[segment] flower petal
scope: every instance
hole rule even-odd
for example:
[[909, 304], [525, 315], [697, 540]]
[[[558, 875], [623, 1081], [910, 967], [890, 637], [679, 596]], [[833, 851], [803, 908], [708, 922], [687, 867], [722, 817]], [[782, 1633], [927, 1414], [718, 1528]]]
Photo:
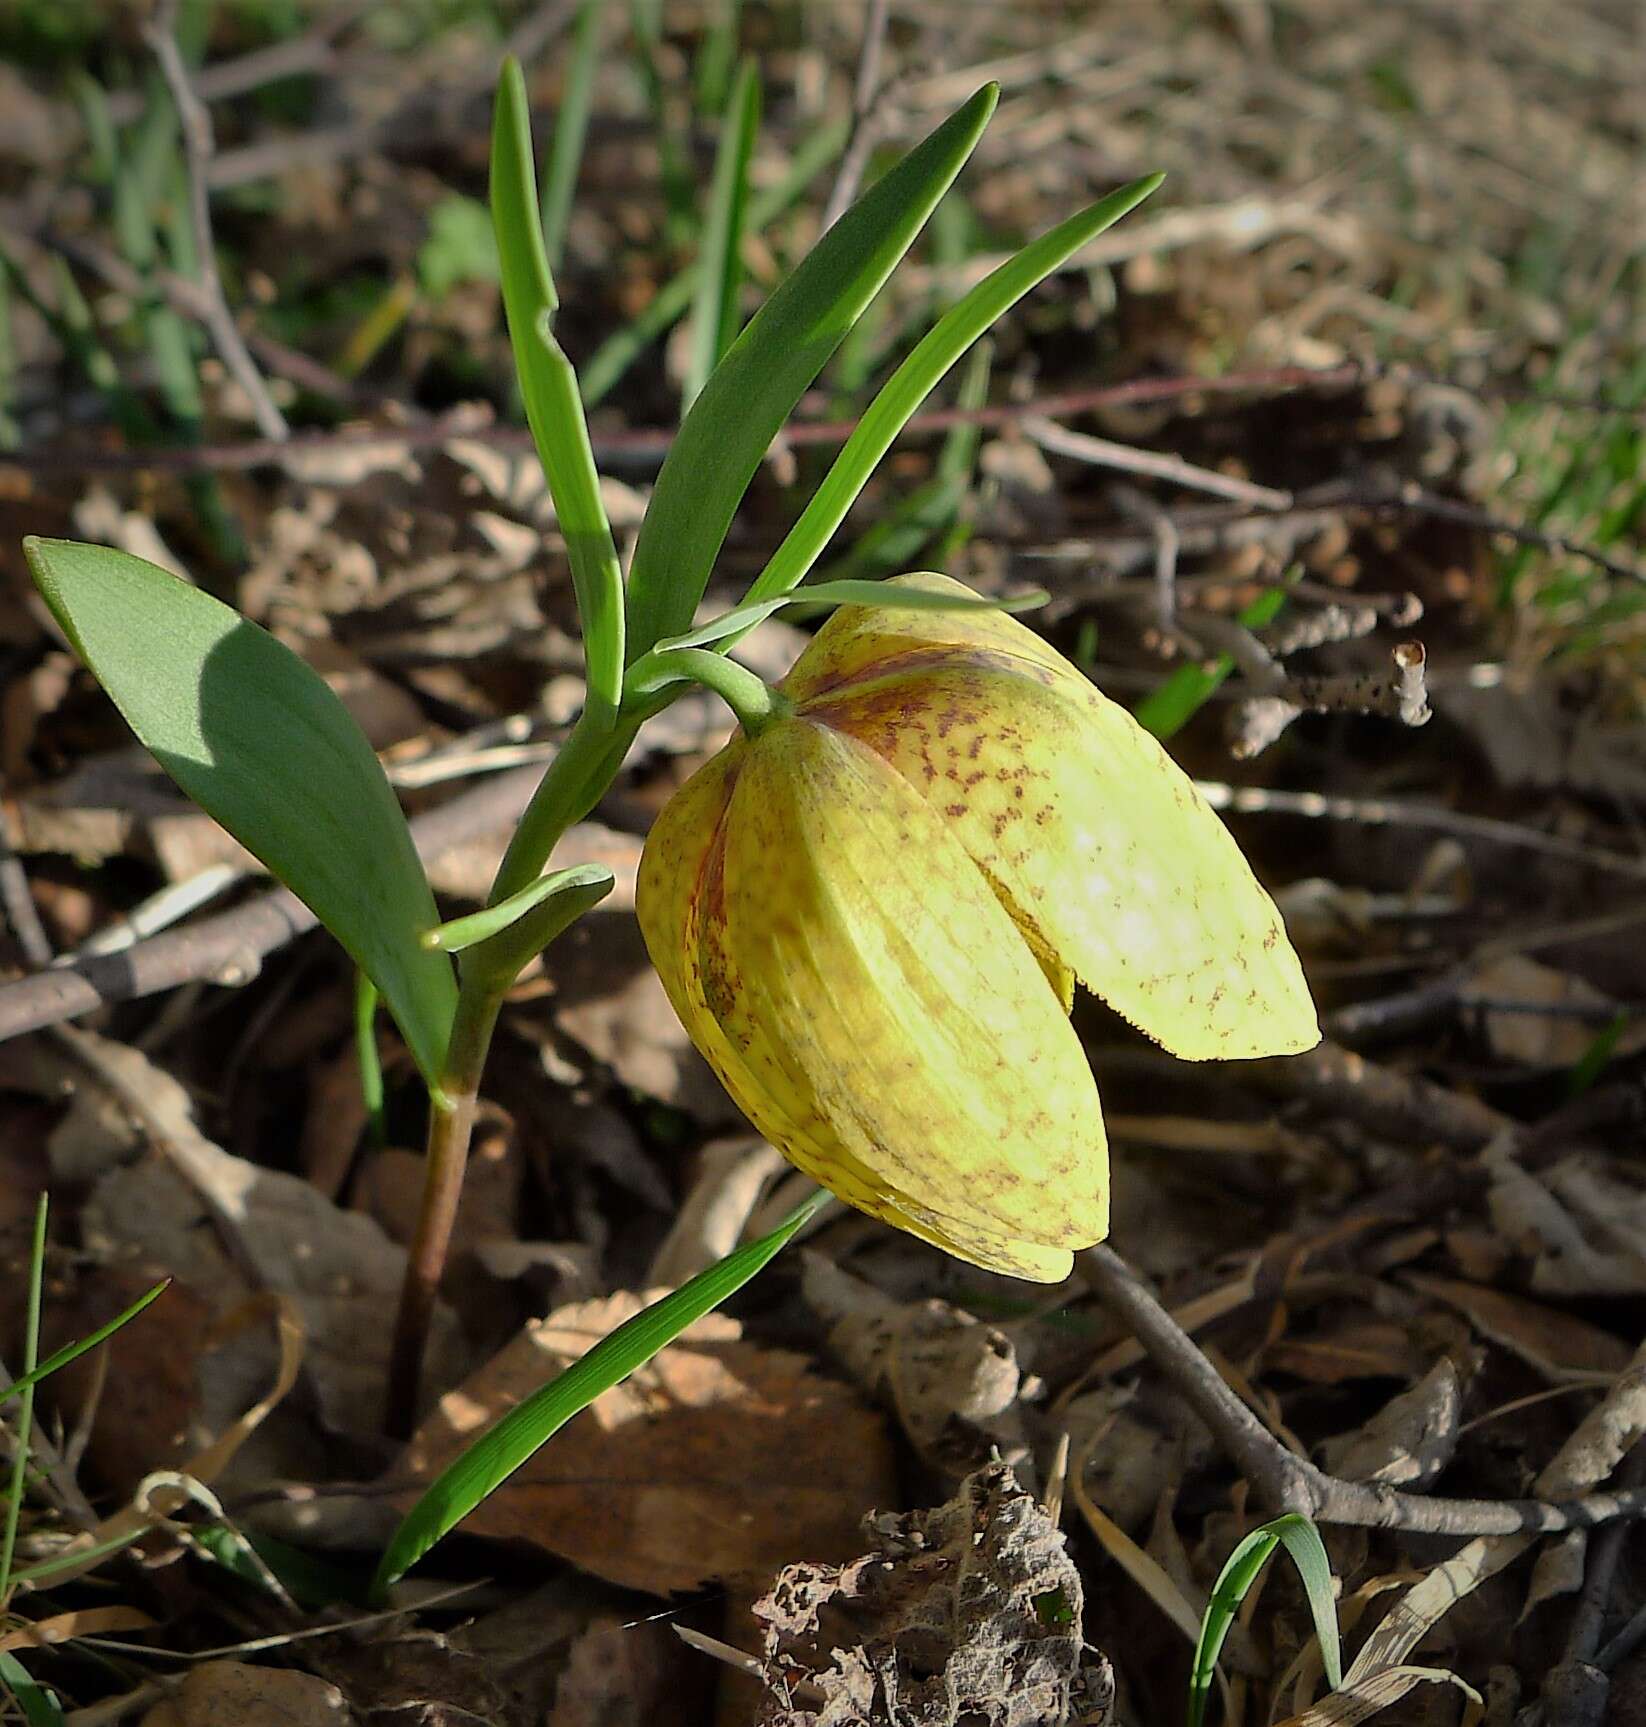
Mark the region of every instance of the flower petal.
[[[773, 726], [749, 747], [725, 819], [723, 852], [702, 893], [697, 930], [702, 998], [741, 1064], [746, 1106], [759, 1126], [768, 1100], [777, 1100], [772, 1136], [804, 1168], [865, 1210], [896, 1210], [908, 1226], [967, 1258], [1044, 1280], [1068, 1273], [1067, 1250], [1100, 1240], [1107, 1227], [1107, 1153], [1097, 1096], [1082, 1050], [1036, 960], [978, 870], [929, 805], [870, 752], [824, 728], [798, 720]], [[866, 1173], [881, 1204], [866, 1205], [858, 1188]]]
[[[803, 712], [864, 743], [927, 799], [994, 883], [1011, 911], [1097, 995], [1175, 1054], [1193, 1060], [1296, 1053], [1320, 1041], [1314, 1004], [1278, 913], [1220, 820], [1157, 742], [1044, 643], [1039, 657], [973, 644], [940, 659], [881, 656], [886, 675], [843, 683], [809, 701]], [[887, 612], [879, 616], [927, 621], [935, 614]], [[991, 624], [1022, 629], [1002, 616]]]

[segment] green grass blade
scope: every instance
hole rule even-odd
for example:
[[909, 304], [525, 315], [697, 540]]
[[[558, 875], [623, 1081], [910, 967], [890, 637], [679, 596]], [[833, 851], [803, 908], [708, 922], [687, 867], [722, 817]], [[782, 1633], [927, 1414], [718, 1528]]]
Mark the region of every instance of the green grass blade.
[[428, 1083], [438, 1085], [457, 994], [450, 960], [420, 948], [418, 937], [439, 919], [405, 816], [371, 746], [333, 689], [292, 651], [227, 605], [153, 564], [111, 548], [30, 537], [23, 546], [37, 586], [60, 625], [129, 724], [179, 786], [304, 901], [381, 991]]
[[86, 1337], [63, 1346], [46, 1359], [0, 1390], [0, 1402], [26, 1391], [107, 1340], [145, 1309], [169, 1287], [171, 1279], [167, 1278], [151, 1288], [118, 1315], [95, 1330]]
[[355, 1048], [360, 1089], [367, 1120], [367, 1136], [373, 1148], [382, 1149], [387, 1143], [387, 1125], [384, 1078], [376, 1035], [376, 1017], [380, 999], [377, 988], [365, 973], [356, 969], [353, 1008]]
[[760, 599], [796, 586], [820, 556], [886, 451], [929, 393], [964, 353], [1003, 313], [1091, 239], [1118, 220], [1156, 189], [1163, 177], [1158, 174], [1136, 181], [1058, 226], [1010, 258], [945, 314], [890, 378], [859, 423], [800, 518], [748, 592], [748, 599]]
[[1191, 1668], [1187, 1715], [1189, 1727], [1202, 1727], [1206, 1703], [1214, 1678], [1217, 1660], [1239, 1607], [1277, 1546], [1284, 1545], [1302, 1579], [1321, 1649], [1323, 1667], [1330, 1687], [1335, 1690], [1342, 1681], [1341, 1653], [1330, 1565], [1317, 1529], [1306, 1517], [1289, 1513], [1252, 1531], [1235, 1547], [1221, 1569], [1208, 1602]]
[[711, 23], [700, 44], [694, 60], [692, 81], [695, 101], [699, 114], [714, 114], [724, 111], [737, 52], [741, 7], [741, 0], [720, 0]]
[[504, 64], [497, 95], [492, 144], [490, 191], [507, 321], [526, 412], [568, 551], [584, 637], [589, 707], [597, 713], [614, 713], [620, 695], [624, 657], [624, 608], [620, 565], [603, 501], [575, 373], [551, 330], [558, 301], [545, 251], [535, 180], [524, 78], [517, 60]]
[[545, 254], [551, 270], [559, 267], [563, 254], [565, 235], [585, 146], [600, 46], [600, 24], [603, 0], [583, 0], [577, 19], [571, 59], [563, 82], [561, 103], [547, 164], [541, 204], [541, 224]]
[[[11, 1440], [15, 1450], [0, 1540], [0, 1606], [10, 1600], [17, 1533], [28, 1476], [35, 1385], [32, 1381], [21, 1386], [20, 1403]], [[27, 1381], [38, 1366], [38, 1350], [49, 1199], [43, 1190], [38, 1198], [31, 1244], [23, 1341], [22, 1380]]]
[[760, 1271], [829, 1198], [821, 1191], [811, 1196], [769, 1235], [740, 1248], [630, 1319], [550, 1382], [503, 1417], [439, 1475], [400, 1524], [381, 1558], [373, 1588], [374, 1598], [381, 1599], [387, 1589], [544, 1444], [566, 1422], [656, 1354], [696, 1320], [717, 1306]]
[[64, 1727], [65, 1718], [54, 1694], [36, 1683], [15, 1655], [7, 1651], [0, 1651], [0, 1679], [20, 1707], [29, 1727]]
[[777, 432], [863, 310], [879, 290], [973, 150], [997, 100], [997, 86], [987, 85], [884, 176], [847, 211], [771, 296], [732, 346], [686, 417], [663, 465], [636, 546], [628, 586], [631, 661], [665, 636], [687, 629], [742, 496]]
[[[1138, 704], [1133, 714], [1139, 725], [1162, 742], [1179, 732], [1235, 670], [1233, 657], [1225, 653], [1208, 662], [1186, 663], [1175, 668], [1170, 676]], [[1283, 586], [1267, 590], [1238, 614], [1238, 621], [1249, 630], [1267, 627], [1282, 612], [1287, 598]]]
[[[584, 403], [591, 409], [611, 391], [641, 354], [684, 315], [692, 303], [701, 269], [696, 259], [661, 287], [638, 316], [600, 345], [584, 367], [581, 380]], [[794, 204], [816, 177], [838, 157], [850, 133], [849, 121], [839, 119], [807, 137], [796, 150], [781, 182], [759, 193], [751, 192], [746, 229], [758, 234]]]
[[702, 261], [694, 304], [690, 361], [683, 396], [683, 409], [689, 409], [736, 336], [748, 189], [748, 169], [760, 115], [760, 86], [755, 63], [746, 60], [740, 69], [723, 120], [700, 251]]

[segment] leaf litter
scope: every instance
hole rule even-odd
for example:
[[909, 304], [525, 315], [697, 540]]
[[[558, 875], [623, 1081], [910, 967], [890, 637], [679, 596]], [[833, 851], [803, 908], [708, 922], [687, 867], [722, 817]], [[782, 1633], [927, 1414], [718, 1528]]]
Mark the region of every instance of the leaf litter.
[[[1556, 544], [1507, 554], [1494, 518], [1573, 539], [1639, 535], [1627, 468], [1589, 492], [1585, 464], [1629, 432], [1536, 398], [1616, 394], [1637, 341], [1620, 220], [1639, 143], [1624, 10], [1590, 0], [1553, 31], [1534, 4], [1499, 8], [1489, 53], [1449, 7], [1125, 8], [1071, 26], [1062, 8], [943, 9], [898, 5], [882, 125], [899, 137], [998, 74], [1004, 103], [954, 211], [974, 243], [900, 276], [857, 364], [870, 375], [984, 254], [1068, 208], [1082, 187], [1164, 163], [1178, 204], [1055, 283], [997, 334], [1003, 401], [1185, 377], [1197, 388], [1068, 414], [1095, 433], [1292, 497], [1289, 511], [1209, 501], [1035, 443], [1009, 415], [986, 429], [948, 568], [981, 585], [1039, 581], [1055, 594], [1041, 623], [1118, 698], [1136, 699], [1234, 641], [1246, 657], [1171, 743], [1191, 769], [1254, 800], [1229, 816], [1284, 903], [1339, 1050], [1264, 1075], [1172, 1065], [1082, 1003], [1116, 1141], [1116, 1240], [1268, 1426], [1340, 1476], [1419, 1494], [1565, 1498], [1627, 1477], [1646, 1290], [1639, 1163], [1642, 971], [1638, 883], [1583, 858], [1633, 852], [1642, 796], [1638, 609], [1627, 583]], [[1034, 1302], [851, 1218], [830, 1219], [795, 1260], [543, 1452], [438, 1567], [495, 1594], [200, 1666], [148, 1718], [536, 1722], [820, 1720], [978, 1718], [1056, 1724], [1177, 1718], [1191, 1617], [1228, 1550], [1265, 1512], [1179, 1390], [1076, 1284]], [[81, 1559], [71, 1615], [132, 1601], [131, 1643], [192, 1652], [324, 1628], [325, 1616], [238, 1584], [199, 1545], [211, 1493], [235, 1527], [367, 1562], [409, 1477], [374, 1422], [418, 1125], [404, 1053], [385, 1030], [390, 1142], [362, 1143], [345, 968], [309, 938], [147, 1001], [118, 994], [77, 1043], [38, 1033], [0, 1045], [7, 1186], [54, 1185], [45, 1344], [83, 1334], [168, 1273], [165, 1303], [44, 1399], [55, 1458], [24, 1518], [22, 1561], [89, 1551], [82, 1524], [144, 1531], [139, 1560]], [[184, 564], [300, 648], [369, 729], [416, 811], [550, 753], [576, 711], [578, 663], [564, 548], [533, 465], [498, 420], [505, 361], [493, 286], [479, 274], [412, 310], [339, 402], [363, 431], [242, 471], [99, 473], [75, 463], [122, 446], [57, 326], [15, 293], [0, 405], [59, 466], [0, 465], [0, 567], [24, 531], [80, 531]], [[652, 987], [626, 911], [648, 816], [727, 725], [707, 698], [654, 720], [634, 775], [573, 839], [630, 884], [507, 1005], [489, 1130], [443, 1332], [445, 1393], [409, 1459], [428, 1467], [629, 1310], [733, 1244], [775, 1178]], [[1397, 1528], [1328, 1530], [1354, 1662], [1343, 1694], [1323, 1699], [1300, 1597], [1277, 1576], [1228, 1646], [1229, 1690], [1250, 1721], [1463, 1720], [1557, 1702], [1604, 1645], [1581, 1634], [1605, 1533], [1436, 1539]], [[435, 43], [370, 41], [340, 11], [307, 51], [334, 111], [393, 121], [330, 160], [261, 179], [255, 224], [213, 194], [252, 327], [335, 362], [389, 276], [414, 278], [435, 209], [477, 182], [492, 45], [471, 22]], [[163, 928], [177, 905], [235, 907], [260, 890], [235, 849], [149, 772], [35, 614], [0, 594], [4, 831], [57, 951]], [[623, 54], [602, 72], [563, 282], [569, 346], [580, 363], [678, 264], [655, 195], [656, 143]], [[75, 159], [78, 117], [48, 79], [0, 61], [0, 207], [27, 280], [50, 310], [67, 267], [117, 347], [129, 309], [82, 248], [108, 238]], [[1415, 594], [1437, 720], [1411, 734], [1351, 714], [1303, 715], [1255, 761], [1235, 761], [1262, 660], [1227, 627], [1256, 596], [1285, 584], [1291, 617], [1253, 640], [1271, 662], [1349, 678], [1380, 665]], [[847, 106], [864, 8], [836, 8], [761, 53], [784, 91], [755, 158], [767, 178], [821, 111]], [[594, 427], [620, 536], [656, 472], [641, 443], [676, 407], [656, 365], [622, 379]], [[732, 601], [792, 518], [785, 477], [814, 460], [801, 436], [774, 459], [726, 549], [719, 596]], [[215, 104], [226, 185], [302, 135], [256, 102]], [[435, 862], [437, 890], [469, 910], [496, 867], [505, 824], [491, 821]], [[667, 1630], [675, 1617], [760, 1663], [772, 1686], [743, 1702]], [[52, 1681], [91, 1700], [175, 1671], [158, 1653], [114, 1677], [56, 1643]], [[867, 529], [932, 470], [911, 436], [853, 517]], [[806, 205], [751, 247], [750, 273], [775, 280], [816, 227]], [[1063, 1436], [1073, 1465], [1060, 1533], [989, 1458], [1053, 1485]], [[1346, 367], [1332, 386], [1218, 392], [1223, 372]], [[1639, 1617], [1639, 1568], [1623, 1563], [1594, 1609], [1614, 1640]], [[242, 440], [246, 426], [207, 363], [205, 450]], [[1572, 846], [1560, 855], [1443, 824], [1459, 812]], [[1603, 1672], [1622, 1709], [1643, 1681], [1635, 1645]], [[665, 74], [684, 80], [696, 11], [662, 40]], [[213, 545], [208, 487], [240, 525], [243, 558]], [[804, 637], [785, 625], [750, 639], [779, 672]], [[254, 46], [222, 8], [206, 66]], [[938, 1564], [975, 1536], [972, 1604]], [[0, 1358], [15, 1366], [20, 1278], [10, 1277]], [[1301, 790], [1345, 800], [1332, 815], [1261, 802]], [[1418, 486], [1454, 515], [1379, 503]], [[557, 55], [545, 54], [536, 95], [558, 102]], [[1558, 195], [1575, 234], [1552, 238], [1544, 211]]]

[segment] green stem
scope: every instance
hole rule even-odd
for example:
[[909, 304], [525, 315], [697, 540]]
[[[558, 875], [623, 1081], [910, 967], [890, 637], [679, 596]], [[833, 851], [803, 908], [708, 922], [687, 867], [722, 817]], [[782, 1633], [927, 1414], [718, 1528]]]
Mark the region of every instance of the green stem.
[[747, 736], [756, 736], [778, 718], [792, 710], [792, 705], [780, 692], [764, 683], [757, 675], [718, 652], [700, 648], [677, 648], [647, 653], [631, 668], [625, 689], [631, 697], [643, 697], [661, 691], [668, 683], [686, 680], [697, 682], [717, 694], [730, 708]]
[[490, 979], [478, 984], [465, 975], [460, 990], [440, 1091], [431, 1096], [422, 1205], [408, 1258], [390, 1355], [386, 1424], [391, 1437], [408, 1438], [415, 1424], [422, 1364], [458, 1208], [478, 1101], [478, 1087], [506, 985]]

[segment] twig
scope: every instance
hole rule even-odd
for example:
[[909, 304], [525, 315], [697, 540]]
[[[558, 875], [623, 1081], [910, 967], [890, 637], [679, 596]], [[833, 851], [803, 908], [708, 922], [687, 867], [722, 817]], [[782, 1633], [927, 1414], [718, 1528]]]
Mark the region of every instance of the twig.
[[1173, 454], [1143, 450], [1102, 438], [1071, 431], [1042, 414], [1026, 414], [1020, 421], [1022, 431], [1042, 448], [1089, 464], [1159, 479], [1261, 509], [1284, 510], [1292, 507], [1293, 494], [1201, 468]]
[[1263, 1499], [1277, 1511], [1302, 1513], [1315, 1521], [1455, 1536], [1557, 1532], [1646, 1515], [1646, 1490], [1635, 1489], [1591, 1494], [1565, 1503], [1534, 1500], [1495, 1501], [1413, 1495], [1382, 1486], [1342, 1481], [1291, 1452], [1262, 1425], [1120, 1256], [1104, 1245], [1077, 1255], [1078, 1270], [1112, 1313], [1129, 1327], [1155, 1363], [1207, 1426]]
[[1305, 711], [1380, 715], [1409, 727], [1422, 727], [1432, 718], [1425, 681], [1426, 653], [1422, 642], [1405, 641], [1392, 648], [1393, 678], [1365, 672], [1333, 676], [1302, 676], [1282, 671], [1274, 688], [1242, 703], [1231, 717], [1230, 748], [1236, 759], [1250, 759], [1271, 745]]
[[193, 90], [175, 35], [179, 0], [161, 0], [153, 21], [144, 25], [143, 36], [154, 54], [177, 112], [183, 141], [198, 281], [203, 296], [199, 315], [209, 332], [225, 365], [247, 397], [263, 437], [280, 442], [289, 437], [289, 427], [270, 394], [236, 324], [222, 287], [211, 221], [207, 177], [215, 146], [209, 112]]
[[1508, 848], [1526, 850], [1636, 880], [1646, 880], [1646, 860], [1499, 819], [1468, 814], [1413, 800], [1335, 797], [1313, 792], [1297, 792], [1197, 779], [1197, 788], [1214, 809], [1245, 813], [1274, 814], [1369, 824], [1428, 828]]
[[0, 802], [0, 913], [11, 930], [26, 962], [35, 967], [50, 965], [55, 952], [35, 904], [24, 866], [14, 853], [8, 829], [10, 817], [4, 805]]
[[[51, 969], [0, 987], [0, 1040], [83, 1015], [115, 1002], [139, 998], [203, 979], [231, 987], [251, 982], [265, 957], [316, 926], [315, 916], [285, 889], [269, 889], [236, 907], [136, 944], [122, 953], [77, 960], [72, 966]], [[539, 767], [527, 767], [495, 776], [453, 800], [412, 820], [412, 831], [421, 855], [429, 860], [516, 820], [542, 776]]]
[[880, 63], [889, 17], [889, 0], [869, 0], [854, 85], [852, 131], [821, 220], [821, 231], [826, 232], [848, 208], [856, 196], [879, 133], [875, 118], [880, 86]]

